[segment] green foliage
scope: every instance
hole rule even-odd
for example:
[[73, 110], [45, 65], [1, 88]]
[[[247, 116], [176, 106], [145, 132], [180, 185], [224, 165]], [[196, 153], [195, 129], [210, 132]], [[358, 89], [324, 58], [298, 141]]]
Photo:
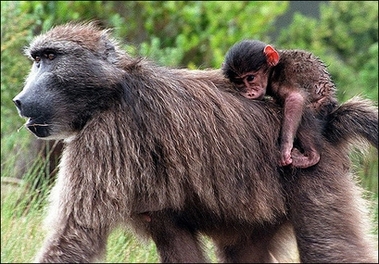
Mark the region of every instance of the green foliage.
[[[209, 1], [136, 1], [129, 3], [113, 3], [117, 8], [118, 12], [128, 14], [127, 16], [119, 17], [117, 22], [128, 26], [121, 27], [117, 24], [109, 25], [116, 27], [117, 33], [121, 36], [128, 36], [128, 40], [136, 45], [140, 45], [139, 55], [147, 56], [165, 65], [172, 66], [183, 66], [192, 68], [205, 67], [219, 67], [227, 50], [237, 39], [246, 38], [263, 38], [271, 30], [276, 17], [285, 11], [288, 4], [284, 2], [231, 2]], [[251, 20], [251, 13], [254, 13], [254, 20]]]
[[361, 92], [366, 94], [368, 98], [378, 101], [378, 42], [372, 44], [368, 47], [366, 56], [367, 60], [364, 62], [362, 62], [362, 67], [357, 66], [358, 74], [357, 79], [358, 77], [358, 89], [364, 90]]
[[5, 136], [5, 133], [11, 130], [15, 130], [22, 125], [22, 120], [17, 120], [19, 124], [15, 124], [15, 119], [10, 117], [15, 114], [15, 109], [11, 100], [22, 88], [24, 79], [28, 72], [31, 65], [26, 57], [22, 55], [24, 45], [31, 40], [31, 33], [27, 28], [32, 24], [32, 20], [29, 17], [20, 15], [22, 14], [18, 2], [1, 2], [1, 84], [1, 113], [2, 117], [1, 122], [1, 137]]
[[[182, 48], [184, 55], [183, 59], [180, 64], [187, 67], [219, 67], [223, 60], [224, 55], [227, 50], [236, 40], [244, 38], [264, 38], [278, 15], [282, 14], [287, 6], [286, 2], [225, 2], [221, 3], [217, 1], [199, 1], [175, 2], [169, 1], [162, 4], [157, 2], [150, 8], [146, 8], [147, 12], [147, 22], [145, 27], [150, 34], [164, 41], [162, 48], [173, 46], [177, 48]], [[255, 13], [254, 20], [251, 20], [251, 14]]]

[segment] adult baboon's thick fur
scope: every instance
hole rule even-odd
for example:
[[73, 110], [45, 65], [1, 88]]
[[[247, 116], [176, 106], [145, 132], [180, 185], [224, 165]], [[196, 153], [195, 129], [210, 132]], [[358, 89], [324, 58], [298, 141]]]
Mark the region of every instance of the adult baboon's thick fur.
[[39, 137], [50, 139], [65, 139], [65, 145], [57, 182], [52, 191], [48, 222], [52, 230], [36, 260], [42, 262], [89, 262], [103, 257], [108, 234], [118, 225], [131, 225], [137, 233], [152, 238], [156, 244], [161, 260], [165, 262], [206, 262], [197, 236], [205, 233], [214, 240], [221, 261], [236, 262], [247, 261], [251, 262], [290, 261], [286, 245], [293, 240], [294, 229], [301, 261], [320, 262], [371, 262], [376, 260], [366, 228], [370, 226], [362, 209], [367, 208], [361, 196], [361, 190], [350, 173], [349, 140], [367, 139], [377, 146], [377, 109], [364, 100], [356, 99], [336, 109], [327, 125], [322, 158], [316, 166], [302, 170], [277, 168], [278, 152], [277, 140], [279, 135], [281, 112], [276, 105], [268, 101], [246, 101], [228, 92], [229, 84], [218, 70], [196, 71], [173, 69], [157, 66], [147, 60], [135, 59], [122, 52], [107, 33], [90, 24], [69, 24], [54, 28], [31, 43], [28, 52], [35, 61], [23, 91], [13, 99], [21, 115], [29, 118], [26, 126]]

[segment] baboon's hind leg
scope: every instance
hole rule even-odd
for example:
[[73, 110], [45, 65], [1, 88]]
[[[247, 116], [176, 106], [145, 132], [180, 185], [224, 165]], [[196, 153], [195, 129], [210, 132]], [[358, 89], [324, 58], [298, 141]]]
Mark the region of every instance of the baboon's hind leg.
[[148, 231], [156, 245], [161, 262], [166, 263], [204, 263], [208, 261], [204, 254], [198, 235], [188, 227], [180, 225], [177, 222], [174, 215], [168, 212], [153, 212], [149, 214]]
[[218, 256], [220, 261], [227, 263], [295, 263], [299, 262], [298, 250], [297, 249], [296, 240], [292, 226], [289, 222], [285, 222], [277, 226], [266, 227], [260, 231], [255, 229], [250, 235], [244, 230], [239, 231], [241, 232], [231, 231], [230, 234], [225, 233], [221, 236], [217, 235], [213, 238], [217, 249]]

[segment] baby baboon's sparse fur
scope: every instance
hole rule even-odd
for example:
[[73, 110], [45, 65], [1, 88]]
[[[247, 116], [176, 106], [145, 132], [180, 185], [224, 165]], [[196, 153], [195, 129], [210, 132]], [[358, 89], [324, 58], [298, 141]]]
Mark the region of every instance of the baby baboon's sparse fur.
[[[162, 262], [206, 262], [198, 237], [199, 233], [210, 236], [215, 243], [221, 262], [275, 262], [296, 261], [288, 247], [293, 247], [296, 235], [301, 260], [313, 262], [371, 262], [376, 260], [366, 229], [366, 214], [359, 211], [366, 206], [360, 189], [351, 176], [348, 155], [348, 139], [377, 139], [377, 112], [368, 102], [352, 101], [348, 113], [343, 105], [334, 112], [327, 126], [322, 158], [316, 166], [303, 170], [287, 168], [281, 169], [276, 166], [281, 113], [279, 108], [270, 101], [246, 101], [226, 91], [231, 88], [219, 70], [194, 71], [173, 69], [157, 66], [146, 60], [133, 58], [121, 51], [107, 33], [90, 24], [69, 24], [54, 28], [31, 43], [28, 52], [36, 61], [28, 78], [24, 89], [14, 100], [21, 115], [30, 118], [26, 126], [39, 137], [50, 139], [64, 139], [65, 145], [57, 182], [52, 191], [48, 222], [52, 230], [37, 258], [41, 262], [90, 262], [103, 257], [107, 236], [115, 226], [129, 224], [137, 233], [154, 239]], [[364, 134], [366, 130], [350, 128], [353, 116], [371, 129], [369, 135]], [[309, 208], [297, 206], [299, 199], [309, 201]], [[368, 109], [368, 117], [354, 116], [357, 112]]]

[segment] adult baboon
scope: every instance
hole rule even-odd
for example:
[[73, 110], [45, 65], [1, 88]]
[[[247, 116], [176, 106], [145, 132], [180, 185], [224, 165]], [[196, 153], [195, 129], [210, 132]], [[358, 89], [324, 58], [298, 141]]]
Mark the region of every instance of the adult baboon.
[[[43, 262], [90, 262], [102, 257], [108, 235], [115, 226], [127, 224], [133, 226], [138, 234], [154, 239], [162, 262], [206, 262], [198, 238], [198, 234], [206, 234], [215, 242], [221, 261], [236, 262], [254, 262], [287, 261], [286, 243], [292, 239], [292, 225], [296, 235], [301, 261], [336, 262], [376, 261], [366, 230], [366, 216], [360, 211], [365, 205], [358, 187], [350, 175], [347, 142], [356, 139], [367, 139], [377, 146], [377, 111], [367, 101], [354, 100], [334, 110], [328, 123], [322, 158], [317, 165], [309, 169], [281, 171], [277, 166], [277, 143], [280, 127], [281, 109], [269, 101], [248, 102], [226, 92], [231, 86], [218, 70], [196, 71], [172, 69], [157, 66], [146, 60], [133, 58], [122, 52], [106, 31], [102, 31], [90, 24], [67, 24], [52, 29], [32, 42], [27, 52], [35, 62], [22, 92], [13, 99], [21, 115], [28, 118], [26, 125], [36, 136], [47, 139], [64, 139], [65, 147], [56, 184], [51, 193], [52, 202], [48, 219], [51, 231], [36, 261]], [[300, 208], [298, 201], [310, 207]]]

